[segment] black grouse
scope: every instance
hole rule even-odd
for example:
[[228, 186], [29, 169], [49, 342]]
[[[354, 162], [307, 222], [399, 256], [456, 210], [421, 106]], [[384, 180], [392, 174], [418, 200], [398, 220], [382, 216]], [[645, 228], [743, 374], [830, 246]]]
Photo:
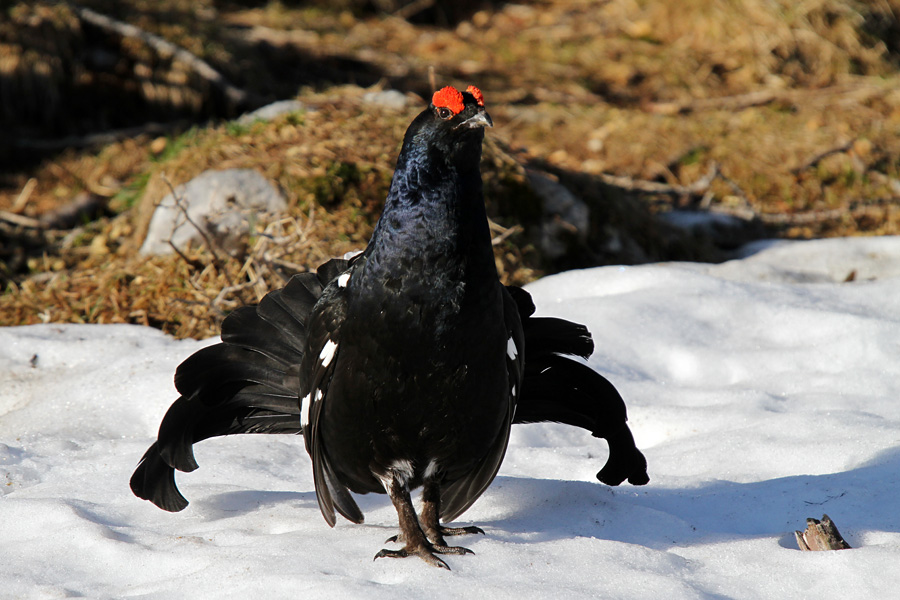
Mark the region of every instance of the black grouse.
[[[480, 164], [484, 128], [492, 126], [481, 92], [472, 85], [464, 93], [448, 86], [434, 94], [431, 105], [414, 119], [406, 133], [384, 210], [366, 250], [349, 260], [333, 259], [312, 272], [294, 276], [284, 288], [270, 293], [257, 306], [238, 309], [223, 321], [221, 343], [200, 350], [180, 364], [174, 378], [180, 396], [162, 419], [157, 440], [144, 455], [131, 480], [132, 492], [166, 510], [180, 511], [188, 504], [175, 485], [174, 470], [191, 471], [198, 468], [191, 445], [209, 437], [240, 433], [302, 433], [312, 461], [316, 495], [324, 519], [333, 527], [336, 512], [358, 524], [364, 517], [350, 493], [388, 493], [398, 513], [402, 549], [378, 551], [376, 558], [418, 556], [434, 566], [448, 567], [436, 554], [465, 554], [469, 549], [447, 545], [446, 536], [483, 532], [477, 527], [450, 528], [440, 524], [454, 520], [475, 502], [493, 480], [505, 455], [512, 424], [555, 421], [583, 428], [608, 440], [610, 455], [597, 479], [610, 485], [647, 483], [646, 462], [627, 427], [624, 401], [607, 380], [573, 357], [589, 357], [594, 347], [586, 327], [556, 318], [533, 317], [534, 305], [525, 290], [501, 285], [495, 266], [483, 197]], [[422, 486], [421, 510], [416, 514], [409, 491]]]

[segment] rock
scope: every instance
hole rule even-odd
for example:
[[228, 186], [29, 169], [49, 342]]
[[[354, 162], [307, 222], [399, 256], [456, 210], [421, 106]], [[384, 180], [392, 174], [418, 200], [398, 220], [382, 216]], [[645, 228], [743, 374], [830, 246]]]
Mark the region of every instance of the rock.
[[270, 121], [284, 114], [294, 112], [305, 110], [309, 110], [302, 102], [295, 100], [280, 100], [272, 103], [245, 114], [236, 119], [236, 122], [242, 125], [249, 125], [257, 121]]
[[542, 173], [527, 170], [527, 176], [534, 192], [542, 199], [544, 215], [540, 233], [540, 246], [545, 255], [552, 260], [567, 254], [570, 239], [574, 238], [581, 243], [586, 241], [590, 225], [590, 209], [584, 201], [577, 197], [566, 187]]
[[404, 94], [396, 90], [370, 91], [363, 95], [362, 100], [364, 103], [374, 105], [393, 110], [402, 110], [406, 108], [408, 104], [408, 99]]
[[751, 241], [764, 236], [765, 232], [761, 223], [751, 218], [742, 218], [735, 215], [712, 211], [676, 209], [659, 214], [659, 219], [691, 236], [708, 239], [718, 248], [733, 250]]
[[140, 252], [145, 255], [169, 254], [173, 252], [170, 242], [182, 251], [192, 240], [202, 239], [199, 227], [216, 246], [232, 254], [239, 252], [249, 231], [248, 216], [263, 213], [277, 214], [286, 210], [286, 203], [280, 192], [261, 174], [251, 169], [230, 169], [221, 171], [205, 171], [186, 184], [178, 186], [175, 190], [178, 200], [170, 193], [158, 205], [154, 212]]

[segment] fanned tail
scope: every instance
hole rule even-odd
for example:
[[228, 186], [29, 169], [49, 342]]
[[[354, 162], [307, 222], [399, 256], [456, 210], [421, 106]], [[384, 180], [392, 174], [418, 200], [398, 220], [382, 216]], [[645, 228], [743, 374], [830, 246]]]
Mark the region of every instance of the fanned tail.
[[175, 384], [181, 396], [171, 406], [162, 420], [157, 440], [143, 456], [129, 483], [134, 494], [153, 503], [164, 510], [175, 512], [184, 509], [188, 503], [175, 485], [174, 470], [189, 472], [198, 468], [193, 451], [194, 444], [210, 437], [241, 433], [294, 434], [301, 432], [298, 370], [307, 336], [307, 319], [326, 285], [350, 266], [347, 260], [334, 259], [321, 266], [316, 273], [306, 273], [294, 276], [283, 289], [268, 294], [258, 306], [240, 308], [226, 318], [222, 326], [222, 342], [198, 351], [183, 362], [176, 371]]
[[594, 347], [590, 333], [585, 326], [556, 318], [533, 317], [534, 307], [528, 294], [517, 288], [509, 288], [517, 302], [523, 323], [525, 338], [525, 376], [513, 424], [545, 422], [558, 422], [589, 430], [594, 436], [606, 439], [609, 446], [609, 456], [606, 464], [597, 474], [597, 479], [608, 485], [618, 485], [627, 479], [632, 485], [644, 485], [649, 481], [646, 459], [636, 447], [632, 434], [627, 424], [627, 413], [624, 401], [613, 385], [604, 377], [573, 357], [587, 358], [592, 354]]

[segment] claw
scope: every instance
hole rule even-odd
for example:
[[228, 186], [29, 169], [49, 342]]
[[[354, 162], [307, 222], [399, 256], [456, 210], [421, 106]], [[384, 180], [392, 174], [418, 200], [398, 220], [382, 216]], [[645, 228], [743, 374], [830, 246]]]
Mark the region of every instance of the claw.
[[436, 567], [445, 569], [449, 571], [450, 567], [442, 560], [433, 554], [429, 549], [425, 548], [410, 551], [406, 548], [395, 550], [382, 549], [376, 554], [373, 560], [384, 557], [395, 558], [406, 558], [412, 556], [417, 556], [430, 565]]
[[478, 534], [485, 535], [485, 533], [480, 527], [473, 526], [454, 528], [445, 527], [441, 526], [440, 533], [445, 536], [452, 536], [472, 534]]
[[433, 545], [432, 548], [433, 551], [439, 554], [451, 554], [456, 555], [475, 554], [473, 551], [465, 547], [440, 545]]

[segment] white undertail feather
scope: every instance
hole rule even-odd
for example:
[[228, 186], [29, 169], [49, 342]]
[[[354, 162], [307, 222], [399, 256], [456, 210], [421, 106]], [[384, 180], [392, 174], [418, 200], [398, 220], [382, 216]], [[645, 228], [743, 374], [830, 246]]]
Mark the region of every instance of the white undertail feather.
[[511, 360], [515, 360], [518, 354], [518, 350], [514, 341], [512, 337], [508, 338], [507, 351], [507, 355]]
[[322, 366], [327, 367], [330, 363], [334, 356], [337, 346], [335, 342], [328, 340], [322, 349], [320, 353], [319, 357], [322, 361]]
[[308, 394], [300, 400], [301, 416], [301, 427], [305, 427], [309, 421], [309, 409], [311, 402], [311, 394], [312, 393]]
[[405, 459], [400, 459], [393, 461], [390, 468], [396, 477], [408, 480], [412, 478], [414, 473], [413, 467], [410, 461]]

